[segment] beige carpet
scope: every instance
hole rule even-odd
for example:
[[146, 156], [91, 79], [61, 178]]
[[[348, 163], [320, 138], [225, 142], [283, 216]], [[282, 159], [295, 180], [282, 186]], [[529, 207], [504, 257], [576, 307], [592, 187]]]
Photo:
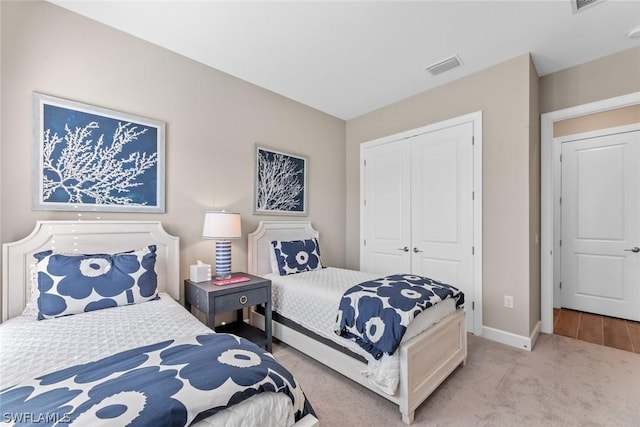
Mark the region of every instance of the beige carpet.
[[[459, 368], [416, 410], [414, 426], [640, 426], [640, 355], [555, 335], [541, 334], [532, 352], [520, 350], [481, 338], [468, 335], [468, 365]], [[280, 342], [273, 351], [277, 359], [295, 374], [314, 408], [322, 426], [403, 426], [397, 407], [390, 402]]]

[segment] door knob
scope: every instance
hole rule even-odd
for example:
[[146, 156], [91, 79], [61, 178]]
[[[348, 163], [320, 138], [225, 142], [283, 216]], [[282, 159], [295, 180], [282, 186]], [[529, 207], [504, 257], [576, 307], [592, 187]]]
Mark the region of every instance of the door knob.
[[414, 253], [420, 253], [424, 251], [420, 250], [416, 247], [414, 247], [413, 250]]
[[626, 249], [623, 251], [630, 251], [636, 253], [640, 252], [640, 248], [638, 247], [634, 247], [630, 249]]
[[402, 248], [398, 248], [397, 250], [407, 252], [409, 251], [409, 248], [406, 246]]

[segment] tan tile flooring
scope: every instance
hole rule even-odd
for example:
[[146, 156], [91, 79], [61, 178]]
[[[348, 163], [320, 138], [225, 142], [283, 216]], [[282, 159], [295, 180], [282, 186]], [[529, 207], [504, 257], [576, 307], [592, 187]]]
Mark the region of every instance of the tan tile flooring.
[[554, 308], [554, 333], [584, 341], [615, 348], [640, 354], [640, 322], [636, 322], [566, 309]]

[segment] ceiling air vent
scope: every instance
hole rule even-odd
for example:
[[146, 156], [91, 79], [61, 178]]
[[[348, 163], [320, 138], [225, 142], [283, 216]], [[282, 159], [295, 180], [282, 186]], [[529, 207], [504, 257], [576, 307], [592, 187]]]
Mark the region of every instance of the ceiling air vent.
[[571, 0], [571, 4], [573, 13], [575, 14], [595, 4], [600, 3], [605, 0]]
[[460, 66], [462, 63], [459, 57], [456, 55], [426, 67], [426, 70], [430, 72], [434, 76], [454, 68]]

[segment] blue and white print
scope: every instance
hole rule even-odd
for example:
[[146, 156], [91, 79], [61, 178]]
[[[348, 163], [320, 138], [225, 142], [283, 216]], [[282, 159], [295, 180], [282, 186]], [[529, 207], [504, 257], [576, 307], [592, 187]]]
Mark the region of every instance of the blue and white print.
[[423, 311], [446, 298], [455, 298], [457, 308], [464, 305], [464, 294], [455, 287], [426, 277], [411, 275], [392, 275], [359, 284], [345, 291], [340, 303], [336, 323], [336, 333], [357, 343], [376, 359], [380, 359], [384, 353], [391, 355], [396, 351], [410, 322]]
[[256, 146], [256, 165], [255, 212], [266, 213], [297, 214], [302, 215], [306, 213], [306, 158], [280, 152], [262, 147]]
[[58, 254], [50, 250], [33, 254], [37, 261], [36, 265], [38, 286], [40, 295], [37, 301], [39, 312], [38, 316], [39, 320], [112, 307], [148, 301], [157, 298], [157, 275], [155, 271], [156, 245], [150, 245], [142, 249], [114, 254], [94, 254], [78, 255]]
[[126, 122], [108, 117], [53, 105], [45, 104], [43, 110], [42, 201], [73, 204], [120, 205], [157, 205], [156, 185], [158, 164], [157, 128], [136, 123]]
[[278, 266], [278, 271], [281, 276], [303, 272], [317, 270], [322, 268], [319, 245], [317, 239], [313, 239], [286, 241], [272, 241], [271, 243]]
[[70, 425], [93, 425], [101, 421], [107, 425], [150, 426], [185, 426], [211, 415], [261, 392], [282, 392], [292, 400], [296, 421], [309, 414], [314, 414], [312, 407], [290, 373], [274, 359], [272, 355], [249, 341], [229, 334], [206, 334], [185, 337], [125, 351], [94, 362], [78, 365], [45, 375], [0, 391], [0, 408], [6, 419], [19, 419], [20, 414], [31, 414], [33, 419], [42, 420], [53, 417]]

